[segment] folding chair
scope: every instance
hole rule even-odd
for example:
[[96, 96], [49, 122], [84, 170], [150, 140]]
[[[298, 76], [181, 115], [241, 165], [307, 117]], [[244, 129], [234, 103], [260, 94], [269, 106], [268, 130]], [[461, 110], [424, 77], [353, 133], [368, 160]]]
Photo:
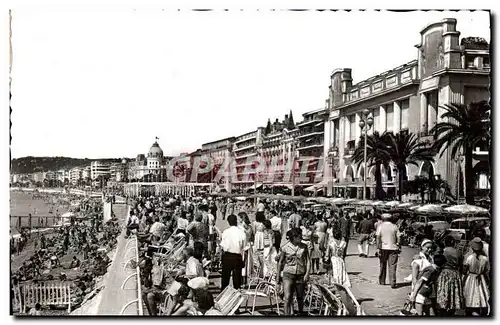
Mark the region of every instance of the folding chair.
[[214, 307], [205, 313], [205, 315], [210, 316], [229, 316], [233, 315], [239, 308], [245, 298], [241, 291], [228, 286], [214, 299]]

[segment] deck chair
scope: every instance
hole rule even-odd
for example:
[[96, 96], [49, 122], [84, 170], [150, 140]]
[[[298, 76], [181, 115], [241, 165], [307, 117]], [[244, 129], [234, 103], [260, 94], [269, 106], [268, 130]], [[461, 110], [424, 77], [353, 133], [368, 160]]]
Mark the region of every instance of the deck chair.
[[239, 308], [245, 298], [241, 291], [228, 286], [214, 299], [214, 307], [205, 313], [206, 316], [232, 316]]
[[340, 284], [334, 284], [328, 289], [331, 291], [335, 291], [336, 296], [340, 297], [350, 316], [351, 315], [362, 316], [366, 315], [361, 306], [350, 289], [350, 288], [344, 286]]
[[[264, 262], [267, 270], [267, 274], [262, 277], [256, 277], [249, 281], [248, 289], [244, 290], [243, 291], [246, 297], [245, 311], [248, 311], [248, 304], [252, 296], [253, 297], [251, 315], [255, 315], [255, 308], [257, 297], [268, 298], [271, 310], [274, 310], [274, 305], [276, 305], [276, 310], [278, 315], [280, 315], [279, 305], [281, 301], [278, 293], [279, 289], [277, 283], [277, 264], [266, 260]], [[252, 285], [256, 285], [254, 289], [252, 289]]]
[[318, 288], [324, 303], [324, 309], [323, 316], [331, 316], [335, 315], [340, 316], [346, 316], [348, 313], [346, 308], [341, 299], [337, 296], [325, 286], [320, 284], [316, 284], [317, 288]]
[[308, 316], [319, 316], [323, 314], [323, 310], [326, 306], [323, 295], [317, 284], [312, 283], [308, 286], [308, 290], [304, 299], [304, 303]]

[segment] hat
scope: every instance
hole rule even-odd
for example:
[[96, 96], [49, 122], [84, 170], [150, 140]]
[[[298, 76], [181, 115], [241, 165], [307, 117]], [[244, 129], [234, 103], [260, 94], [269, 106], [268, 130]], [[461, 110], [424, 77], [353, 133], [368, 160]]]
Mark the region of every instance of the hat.
[[381, 216], [382, 219], [385, 220], [389, 219], [393, 216], [391, 214], [387, 213], [383, 213]]
[[432, 241], [428, 239], [424, 239], [421, 244], [421, 247], [424, 247], [426, 244], [431, 243], [432, 243]]
[[470, 243], [470, 245], [471, 249], [476, 251], [484, 249], [483, 248], [483, 244], [482, 240], [478, 237], [474, 237]]

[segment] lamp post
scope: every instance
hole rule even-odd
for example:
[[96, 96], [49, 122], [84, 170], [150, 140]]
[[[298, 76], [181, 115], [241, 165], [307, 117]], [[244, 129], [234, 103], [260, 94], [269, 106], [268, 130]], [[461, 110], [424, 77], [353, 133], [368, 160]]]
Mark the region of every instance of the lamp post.
[[359, 123], [359, 127], [361, 128], [364, 133], [364, 175], [363, 196], [363, 200], [366, 200], [366, 193], [367, 185], [366, 181], [367, 177], [367, 133], [373, 124], [373, 119], [370, 115], [369, 117], [370, 111], [369, 109], [364, 109], [362, 112], [362, 118]]
[[[460, 152], [459, 154], [455, 159], [456, 164], [457, 162], [457, 180], [456, 184], [457, 190], [457, 204], [459, 204], [460, 194], [460, 179], [461, 167], [463, 159], [463, 157]], [[464, 187], [464, 193], [465, 191], [465, 185]]]

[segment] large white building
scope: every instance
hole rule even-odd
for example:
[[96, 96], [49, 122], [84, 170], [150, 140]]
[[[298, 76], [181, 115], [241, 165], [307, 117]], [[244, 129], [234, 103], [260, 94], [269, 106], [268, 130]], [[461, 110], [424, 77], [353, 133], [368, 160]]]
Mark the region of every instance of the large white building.
[[92, 161], [90, 166], [91, 170], [91, 178], [92, 180], [96, 180], [99, 176], [103, 176], [110, 175], [110, 164], [104, 162], [98, 161]]
[[137, 155], [135, 162], [131, 162], [128, 171], [128, 179], [143, 180], [146, 176], [151, 177], [152, 181], [166, 181], [166, 172], [168, 163], [167, 159], [163, 156], [163, 151], [156, 140], [152, 145], [146, 156], [142, 154]]
[[70, 182], [72, 185], [76, 185], [81, 178], [82, 180], [82, 168], [80, 167], [74, 167], [76, 168], [72, 168], [69, 172], [69, 178]]

